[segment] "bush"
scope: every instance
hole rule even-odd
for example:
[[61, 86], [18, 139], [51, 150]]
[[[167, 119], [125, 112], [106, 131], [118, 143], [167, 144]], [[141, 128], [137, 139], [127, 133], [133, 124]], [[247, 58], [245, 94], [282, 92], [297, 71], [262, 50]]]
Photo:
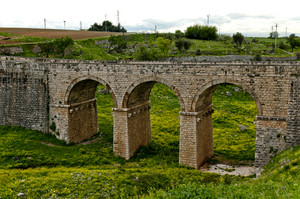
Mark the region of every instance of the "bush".
[[285, 42], [280, 41], [279, 46], [279, 48], [284, 50], [288, 48], [287, 47], [284, 43]]
[[141, 46], [138, 53], [136, 55], [136, 59], [142, 61], [153, 61], [158, 60], [160, 56], [159, 57], [159, 53], [153, 48], [149, 48], [151, 49], [144, 47], [146, 46]]
[[160, 50], [163, 54], [164, 55], [166, 56], [170, 49], [170, 47], [171, 41], [169, 39], [165, 39], [162, 37], [158, 37], [157, 40], [157, 45]]
[[176, 30], [175, 33], [175, 37], [176, 39], [180, 39], [184, 37], [184, 33], [179, 30]]
[[254, 61], [262, 61], [262, 56], [260, 54], [256, 54], [254, 57]]
[[297, 59], [299, 59], [300, 61], [300, 52], [299, 50], [296, 54]]
[[217, 32], [217, 28], [214, 26], [207, 26], [196, 25], [188, 27], [186, 31], [185, 32], [185, 37], [192, 39], [209, 40], [216, 40], [218, 37]]
[[110, 36], [108, 40], [110, 43], [110, 51], [116, 51], [118, 53], [122, 53], [125, 48], [126, 50], [127, 46], [127, 42], [120, 36]]
[[184, 39], [180, 39], [175, 41], [175, 45], [180, 52], [183, 52], [183, 50], [187, 51], [191, 46], [193, 43], [191, 41]]
[[54, 42], [53, 42], [56, 53], [63, 56], [63, 58], [65, 54], [65, 50], [68, 46], [73, 45], [74, 45], [74, 41], [71, 37], [67, 36], [65, 37], [63, 37], [55, 39]]
[[233, 34], [233, 38], [234, 42], [237, 46], [238, 48], [239, 53], [240, 51], [241, 46], [244, 41], [244, 37], [241, 33], [237, 32], [236, 34]]

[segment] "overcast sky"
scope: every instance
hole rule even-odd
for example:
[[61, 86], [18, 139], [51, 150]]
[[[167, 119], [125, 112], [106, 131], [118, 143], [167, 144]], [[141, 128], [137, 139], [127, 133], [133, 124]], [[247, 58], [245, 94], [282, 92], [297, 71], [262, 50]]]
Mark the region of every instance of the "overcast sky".
[[240, 32], [248, 36], [252, 35], [259, 36], [268, 36], [275, 24], [278, 23], [278, 28], [279, 36], [284, 36], [293, 33], [300, 35], [300, 14], [299, 10], [300, 4], [300, 0], [287, 0], [283, 1], [271, 0], [249, 0], [247, 1], [239, 0], [154, 0], [71, 0], [4, 0], [0, 4], [0, 27], [19, 27], [44, 28], [44, 19], [46, 19], [47, 28], [63, 29], [66, 20], [66, 29], [71, 29], [78, 30], [82, 21], [82, 28], [87, 29], [95, 22], [100, 23], [106, 19], [116, 25], [118, 21], [117, 18], [117, 12], [119, 9], [119, 17], [121, 25], [125, 27], [128, 31], [149, 32], [154, 31], [156, 25], [159, 32], [173, 32], [178, 29], [184, 31], [187, 27], [196, 24], [207, 25], [207, 16], [209, 13], [209, 24], [217, 26], [221, 33], [233, 33]]

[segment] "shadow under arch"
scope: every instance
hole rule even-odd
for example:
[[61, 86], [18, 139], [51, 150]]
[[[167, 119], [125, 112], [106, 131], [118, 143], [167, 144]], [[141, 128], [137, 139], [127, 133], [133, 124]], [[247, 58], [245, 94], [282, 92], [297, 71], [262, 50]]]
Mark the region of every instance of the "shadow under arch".
[[[140, 103], [144, 103], [149, 100], [149, 96], [152, 88], [156, 83], [160, 83], [165, 85], [167, 86], [174, 92], [178, 99], [181, 109], [181, 111], [185, 111], [185, 107], [184, 102], [182, 98], [178, 89], [173, 85], [166, 80], [165, 79], [153, 76], [149, 76], [140, 79], [136, 81], [128, 87], [123, 97], [122, 106], [122, 108], [129, 108], [138, 102]], [[137, 100], [139, 101], [134, 101]]]
[[255, 102], [258, 113], [258, 116], [263, 116], [263, 112], [262, 105], [260, 100], [254, 91], [248, 86], [242, 82], [234, 79], [223, 78], [221, 79], [214, 80], [206, 84], [202, 87], [201, 88], [195, 96], [192, 102], [192, 105], [191, 110], [194, 112], [198, 112], [201, 108], [205, 108], [202, 106], [206, 106], [210, 105], [212, 96], [217, 86], [221, 84], [231, 84], [236, 85], [242, 87], [245, 91], [249, 93]]
[[[99, 83], [105, 86], [110, 94], [111, 94], [113, 100], [114, 108], [118, 108], [116, 97], [113, 90], [112, 89], [106, 81], [105, 81], [101, 78], [95, 76], [87, 75], [85, 76], [81, 76], [73, 80], [69, 85], [65, 93], [64, 98], [64, 104], [67, 104], [74, 103], [90, 99], [95, 98], [95, 92], [97, 87]], [[82, 97], [86, 94], [86, 98], [77, 98], [80, 96], [74, 95], [77, 92], [83, 91], [81, 90], [86, 87], [88, 92], [82, 93]]]
[[99, 127], [97, 111], [97, 103], [95, 94], [99, 83], [105, 86], [111, 95], [115, 109], [117, 106], [117, 102], [114, 93], [110, 87], [103, 79], [96, 77], [88, 75], [79, 77], [73, 80], [68, 87], [65, 93], [64, 100], [64, 104], [68, 109], [68, 121], [68, 138], [69, 142], [77, 143], [82, 141], [88, 139], [99, 132]]

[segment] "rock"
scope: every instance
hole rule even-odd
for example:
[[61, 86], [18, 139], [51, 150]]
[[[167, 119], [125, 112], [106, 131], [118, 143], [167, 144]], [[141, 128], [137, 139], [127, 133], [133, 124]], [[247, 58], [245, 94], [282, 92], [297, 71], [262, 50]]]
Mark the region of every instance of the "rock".
[[42, 51], [40, 47], [37, 45], [35, 45], [31, 50], [32, 53], [36, 54], [41, 52]]
[[103, 40], [99, 41], [95, 41], [95, 45], [108, 45], [111, 43], [107, 40]]
[[23, 193], [19, 193], [18, 192], [17, 197], [22, 197], [26, 195]]
[[240, 92], [241, 89], [237, 87], [233, 87], [233, 90], [236, 92]]
[[232, 96], [232, 93], [228, 91], [226, 91], [226, 95], [228, 96]]
[[241, 131], [246, 131], [244, 130], [248, 129], [248, 127], [241, 125], [239, 125], [240, 132]]
[[0, 53], [3, 53], [7, 55], [12, 55], [22, 53], [24, 52], [22, 48], [20, 47], [4, 47], [0, 48]]

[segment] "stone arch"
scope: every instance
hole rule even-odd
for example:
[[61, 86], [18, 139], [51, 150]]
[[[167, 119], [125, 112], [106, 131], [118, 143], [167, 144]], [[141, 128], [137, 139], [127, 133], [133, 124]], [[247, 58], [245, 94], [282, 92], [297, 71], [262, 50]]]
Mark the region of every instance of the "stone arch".
[[148, 99], [149, 99], [149, 95], [151, 91], [151, 90], [155, 83], [161, 83], [166, 85], [174, 92], [178, 99], [181, 107], [181, 111], [185, 111], [185, 107], [184, 102], [182, 98], [178, 89], [172, 84], [166, 80], [165, 79], [153, 76], [150, 76], [143, 78], [136, 81], [128, 87], [123, 97], [122, 106], [122, 108], [128, 108], [133, 104], [130, 98], [132, 95], [136, 95], [140, 94], [136, 92], [143, 90], [141, 89], [146, 89], [146, 92], [141, 92], [145, 95], [143, 96], [136, 96], [145, 100]]
[[140, 147], [148, 144], [151, 140], [150, 108], [149, 99], [150, 92], [153, 87], [155, 83], [161, 83], [167, 85], [175, 94], [179, 100], [181, 111], [185, 109], [183, 101], [178, 90], [169, 82], [164, 79], [153, 76], [148, 76], [148, 77], [140, 79], [136, 81], [128, 87], [124, 95], [123, 94], [122, 108], [114, 109], [114, 153], [127, 159], [129, 159], [136, 151]]
[[[245, 91], [249, 92], [252, 97], [255, 101], [259, 116], [263, 115], [263, 112], [260, 100], [252, 89], [242, 82], [234, 79], [222, 78], [224, 79], [219, 79], [213, 80], [201, 87], [199, 91], [195, 96], [192, 102], [191, 111], [186, 113], [182, 114], [182, 121], [186, 123], [182, 124], [185, 125], [187, 129], [191, 123], [196, 127], [192, 130], [184, 132], [185, 136], [183, 136], [187, 141], [188, 145], [182, 144], [180, 149], [182, 150], [181, 156], [184, 157], [181, 161], [186, 165], [195, 166], [193, 167], [197, 168], [206, 162], [213, 154], [213, 134], [212, 115], [213, 111], [212, 102], [212, 97], [215, 90], [218, 85], [225, 83], [237, 85], [242, 87]], [[185, 149], [191, 145], [195, 155], [192, 161], [184, 159], [191, 152]], [[196, 137], [196, 143], [192, 138]], [[191, 143], [194, 141], [193, 146]]]
[[95, 96], [96, 90], [99, 83], [105, 85], [112, 97], [115, 107], [117, 106], [116, 99], [114, 93], [110, 87], [103, 79], [96, 77], [88, 75], [79, 77], [73, 80], [68, 87], [65, 93], [64, 100], [64, 104], [67, 109], [67, 114], [68, 132], [67, 130], [68, 137], [68, 141], [71, 142], [77, 143], [82, 141], [88, 139], [99, 132], [99, 127], [97, 111], [97, 104]]
[[205, 101], [203, 100], [206, 100], [202, 98], [206, 95], [210, 95], [209, 98], [213, 96], [212, 95], [216, 87], [217, 86], [221, 84], [227, 83], [228, 84], [233, 84], [241, 87], [251, 95], [256, 104], [257, 109], [258, 113], [258, 116], [262, 116], [263, 115], [263, 111], [261, 102], [260, 100], [254, 91], [248, 86], [244, 83], [235, 79], [221, 78], [222, 79], [217, 79], [210, 82], [201, 87], [201, 88], [197, 93], [193, 99], [192, 104], [191, 110], [194, 112], [197, 112], [201, 106], [200, 103]]
[[[118, 106], [117, 101], [114, 92], [107, 82], [105, 81], [101, 78], [95, 76], [87, 75], [85, 76], [81, 76], [73, 80], [69, 85], [65, 93], [64, 98], [64, 104], [69, 104], [70, 102], [70, 98], [72, 94], [72, 90], [73, 92], [75, 87], [76, 90], [76, 87], [83, 87], [88, 84], [91, 83], [93, 88], [91, 88], [91, 91], [94, 95], [95, 91], [96, 90], [94, 90], [98, 84], [99, 83], [100, 83], [106, 87], [111, 95], [113, 100], [114, 106], [116, 109]], [[81, 84], [83, 85], [80, 85]]]

